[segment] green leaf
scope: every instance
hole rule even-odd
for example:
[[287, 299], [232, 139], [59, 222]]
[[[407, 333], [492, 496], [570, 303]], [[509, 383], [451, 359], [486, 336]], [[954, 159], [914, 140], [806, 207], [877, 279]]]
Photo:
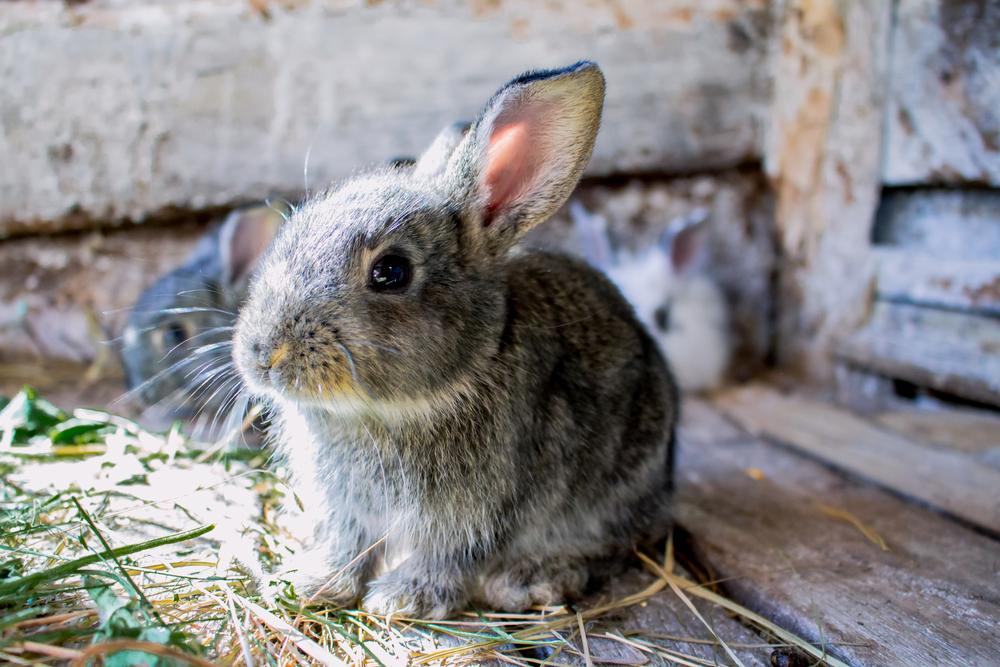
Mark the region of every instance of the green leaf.
[[46, 400], [39, 398], [35, 390], [26, 386], [8, 402], [0, 411], [0, 435], [2, 439], [13, 444], [26, 444], [34, 437], [46, 435], [51, 428], [68, 419], [68, 415]]
[[86, 444], [104, 441], [103, 435], [114, 430], [106, 423], [101, 423], [73, 418], [60, 423], [49, 430], [49, 437], [53, 444]]

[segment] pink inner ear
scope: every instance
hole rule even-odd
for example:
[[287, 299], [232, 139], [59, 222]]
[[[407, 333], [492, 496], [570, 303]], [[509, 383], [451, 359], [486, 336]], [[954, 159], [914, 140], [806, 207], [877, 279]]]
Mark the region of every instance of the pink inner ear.
[[257, 261], [269, 245], [277, 230], [277, 224], [271, 219], [267, 212], [253, 212], [246, 214], [244, 218], [238, 222], [230, 239], [229, 253], [231, 280], [235, 282], [247, 276], [253, 269]]
[[683, 275], [693, 270], [702, 252], [702, 247], [704, 243], [704, 235], [699, 226], [695, 225], [687, 228], [678, 233], [671, 245], [671, 260], [675, 273]]
[[498, 117], [497, 126], [490, 137], [486, 163], [483, 175], [483, 182], [488, 187], [489, 195], [486, 214], [486, 225], [490, 224], [497, 214], [505, 209], [522, 195], [540, 171], [543, 148], [537, 144], [538, 136], [528, 119], [520, 118], [513, 122], [502, 123]]

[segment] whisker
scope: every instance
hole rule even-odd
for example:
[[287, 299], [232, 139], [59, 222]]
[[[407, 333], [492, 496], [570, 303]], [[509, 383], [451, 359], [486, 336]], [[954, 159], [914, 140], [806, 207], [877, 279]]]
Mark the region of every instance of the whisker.
[[199, 361], [194, 356], [181, 359], [155, 374], [135, 387], [127, 391], [112, 402], [112, 406], [118, 404], [125, 400], [133, 398], [143, 390], [160, 380], [165, 376], [179, 369], [184, 365]]
[[186, 340], [176, 344], [161, 357], [159, 361], [162, 362], [172, 353], [180, 347], [184, 345], [192, 342], [200, 338], [210, 334], [232, 330], [236, 327], [230, 326], [223, 326], [221, 327], [216, 327], [199, 333], [192, 336]]
[[237, 317], [238, 314], [228, 310], [218, 308], [206, 307], [179, 307], [173, 308], [163, 309], [155, 312], [162, 314], [183, 314], [205, 312], [211, 312], [223, 314], [232, 317]]

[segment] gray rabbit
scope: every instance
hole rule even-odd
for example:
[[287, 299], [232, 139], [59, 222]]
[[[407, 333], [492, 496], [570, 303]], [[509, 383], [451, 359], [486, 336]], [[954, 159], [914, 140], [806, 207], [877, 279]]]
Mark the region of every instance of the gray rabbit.
[[250, 391], [273, 406], [275, 444], [292, 471], [294, 487], [313, 523], [313, 546], [293, 563], [290, 575], [300, 595], [346, 604], [358, 598], [373, 613], [444, 618], [473, 598], [494, 608], [519, 609], [535, 603], [555, 603], [580, 593], [599, 565], [628, 551], [633, 544], [661, 537], [667, 526], [677, 393], [661, 353], [612, 282], [580, 260], [543, 252], [511, 251], [525, 231], [545, 221], [569, 196], [591, 155], [604, 100], [604, 77], [595, 63], [581, 62], [563, 69], [525, 73], [499, 89], [456, 145], [428, 151], [412, 169], [380, 168], [347, 181], [302, 205], [278, 233], [251, 282], [234, 337], [233, 358]]
[[284, 215], [279, 209], [261, 205], [236, 210], [203, 237], [185, 263], [160, 278], [142, 294], [130, 313], [123, 331], [120, 351], [128, 387], [147, 408], [144, 414], [147, 422], [160, 426], [176, 418], [185, 419], [202, 416], [213, 423], [234, 389], [232, 372], [228, 376], [223, 372], [230, 363], [228, 342], [232, 336], [238, 309], [245, 297], [248, 278], [265, 247], [270, 243]]

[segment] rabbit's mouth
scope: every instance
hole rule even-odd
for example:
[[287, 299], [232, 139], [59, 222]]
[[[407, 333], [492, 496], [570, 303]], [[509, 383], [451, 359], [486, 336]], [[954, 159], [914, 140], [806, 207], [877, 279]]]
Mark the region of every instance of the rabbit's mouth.
[[347, 397], [364, 397], [351, 354], [336, 346], [298, 345], [287, 340], [267, 347], [255, 342], [246, 345], [237, 343], [234, 357], [241, 374], [251, 389], [259, 393], [274, 395], [286, 399], [319, 402], [335, 401]]

